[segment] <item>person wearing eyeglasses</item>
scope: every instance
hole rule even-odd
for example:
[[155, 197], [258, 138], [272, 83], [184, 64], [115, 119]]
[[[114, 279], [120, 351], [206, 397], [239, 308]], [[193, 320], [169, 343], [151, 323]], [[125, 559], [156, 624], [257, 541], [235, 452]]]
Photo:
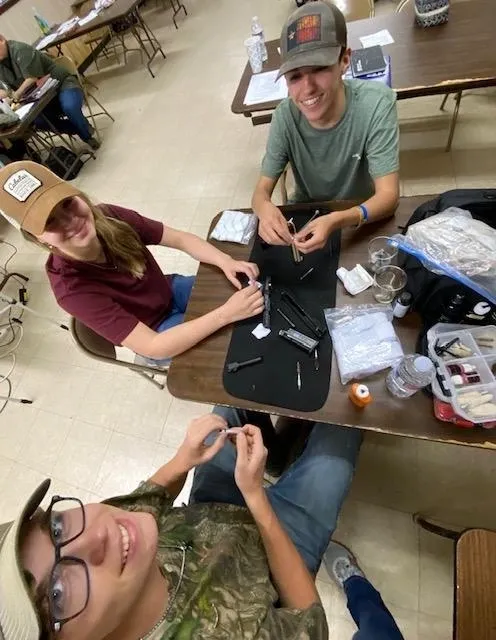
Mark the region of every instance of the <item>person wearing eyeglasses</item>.
[[[0, 528], [0, 640], [204, 640], [211, 639], [250, 640], [327, 640], [328, 636], [326, 617], [315, 586], [315, 576], [323, 557], [330, 574], [346, 590], [352, 614], [360, 628], [357, 637], [363, 640], [401, 640], [401, 634], [379, 596], [344, 547], [329, 542], [342, 503], [349, 488], [361, 440], [360, 431], [316, 423], [303, 454], [274, 485], [264, 489], [263, 476], [267, 453], [258, 426], [244, 423], [244, 412], [217, 407], [213, 413], [194, 420], [175, 456], [131, 494], [116, 497], [99, 504], [84, 504], [75, 497], [53, 496], [45, 509], [39, 507], [49, 488], [50, 480], [44, 481], [27, 500], [15, 521]], [[187, 472], [196, 466], [189, 506], [173, 508], [173, 501], [183, 487]]]

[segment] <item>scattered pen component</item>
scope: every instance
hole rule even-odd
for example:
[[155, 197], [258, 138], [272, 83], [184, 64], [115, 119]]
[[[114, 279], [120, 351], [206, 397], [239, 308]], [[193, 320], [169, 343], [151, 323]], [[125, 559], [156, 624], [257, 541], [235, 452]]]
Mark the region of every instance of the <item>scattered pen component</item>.
[[299, 279], [301, 281], [309, 275], [314, 271], [314, 267], [312, 267], [306, 271]]
[[446, 349], [446, 353], [455, 357], [464, 358], [473, 355], [472, 350], [465, 345], [459, 340], [458, 340], [448, 348]]
[[227, 434], [228, 435], [236, 435], [242, 431], [243, 431], [242, 427], [230, 427], [223, 432]]
[[372, 401], [372, 397], [367, 386], [363, 384], [353, 383], [350, 387], [348, 393], [349, 398], [354, 405], [362, 409]]
[[489, 334], [484, 334], [475, 337], [475, 341], [477, 345], [486, 348], [496, 348], [496, 336]]
[[264, 283], [263, 288], [264, 307], [262, 323], [264, 327], [270, 329], [271, 317], [271, 291], [272, 289], [271, 276], [267, 276]]
[[475, 407], [471, 407], [468, 412], [473, 418], [486, 418], [490, 416], [496, 415], [496, 404], [489, 402], [491, 403], [486, 403]]
[[320, 367], [319, 359], [318, 354], [318, 348], [315, 348], [314, 355], [314, 367], [315, 371], [318, 371]]
[[458, 403], [463, 409], [469, 410], [493, 400], [492, 394], [488, 392], [477, 392], [472, 392], [463, 393], [458, 395]]
[[318, 341], [294, 329], [286, 329], [288, 330], [281, 329], [279, 332], [279, 336], [283, 338], [289, 342], [303, 350], [308, 354], [311, 354], [313, 350], [317, 348], [318, 344]]
[[[303, 261], [303, 257], [293, 242], [291, 245], [291, 249], [293, 257], [293, 261], [297, 264]], [[295, 225], [292, 217], [287, 223], [289, 229], [292, 236], [293, 236], [297, 233]]]
[[244, 367], [252, 365], [257, 364], [263, 361], [263, 356], [258, 356], [258, 357], [248, 360], [240, 362], [235, 361], [235, 362], [228, 363], [227, 368], [228, 373], [235, 373], [240, 369]]
[[323, 337], [325, 333], [325, 331], [319, 323], [311, 316], [307, 312], [293, 296], [287, 291], [283, 290], [281, 293], [281, 297], [285, 302], [291, 306], [296, 313], [300, 316], [303, 321], [315, 334], [319, 339]]
[[301, 365], [299, 361], [298, 360], [296, 364], [297, 378], [297, 386], [299, 391], [301, 391], [302, 384], [301, 383]]
[[290, 326], [292, 329], [296, 328], [296, 326], [294, 322], [278, 307], [276, 310], [284, 319]]

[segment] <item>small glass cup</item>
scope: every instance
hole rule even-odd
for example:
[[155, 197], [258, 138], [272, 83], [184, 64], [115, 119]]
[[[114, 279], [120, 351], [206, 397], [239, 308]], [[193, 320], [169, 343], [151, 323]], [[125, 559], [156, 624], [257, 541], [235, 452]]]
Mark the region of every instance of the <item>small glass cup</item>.
[[374, 276], [373, 293], [375, 300], [382, 304], [391, 304], [396, 296], [401, 292], [406, 285], [407, 281], [406, 273], [399, 267], [391, 265], [378, 268]]
[[394, 246], [389, 243], [390, 238], [386, 236], [378, 236], [371, 240], [368, 245], [368, 250], [370, 270], [372, 273], [376, 273], [379, 268], [386, 266], [391, 265], [397, 255], [398, 251], [397, 247]]

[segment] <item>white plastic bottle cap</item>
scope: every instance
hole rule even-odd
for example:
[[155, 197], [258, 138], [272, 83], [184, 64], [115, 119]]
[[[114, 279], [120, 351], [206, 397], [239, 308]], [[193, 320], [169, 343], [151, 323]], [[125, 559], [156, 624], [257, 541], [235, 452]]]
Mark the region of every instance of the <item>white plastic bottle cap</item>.
[[433, 363], [428, 357], [424, 356], [418, 356], [414, 361], [414, 365], [417, 371], [422, 373], [432, 371], [434, 367]]

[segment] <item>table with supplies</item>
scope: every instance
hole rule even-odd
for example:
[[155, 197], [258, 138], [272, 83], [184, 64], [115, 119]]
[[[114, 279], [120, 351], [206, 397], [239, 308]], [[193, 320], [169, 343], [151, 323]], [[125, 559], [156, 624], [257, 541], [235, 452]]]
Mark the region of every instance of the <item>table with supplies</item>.
[[[464, 429], [447, 422], [441, 422], [434, 416], [432, 399], [420, 391], [410, 398], [400, 399], [390, 394], [385, 385], [386, 370], [375, 373], [362, 381], [368, 386], [373, 401], [362, 409], [349, 398], [350, 386], [341, 384], [339, 369], [331, 347], [323, 309], [334, 306], [375, 304], [371, 287], [352, 297], [334, 277], [337, 265], [350, 270], [357, 264], [367, 265], [369, 241], [377, 236], [393, 236], [407, 222], [416, 208], [433, 196], [402, 197], [395, 218], [363, 226], [358, 230], [346, 229], [330, 242], [326, 250], [306, 256], [302, 264], [292, 265], [290, 247], [264, 247], [257, 235], [246, 245], [210, 240], [214, 245], [238, 260], [255, 259], [261, 268], [261, 284], [266, 286], [266, 273], [275, 273], [269, 262], [279, 252], [286, 251], [287, 271], [276, 273], [275, 284], [276, 296], [271, 299], [271, 320], [274, 324], [271, 336], [258, 340], [250, 334], [254, 326], [262, 322], [262, 316], [229, 326], [209, 337], [185, 353], [174, 357], [167, 380], [168, 388], [173, 395], [184, 400], [246, 408], [277, 415], [282, 415], [410, 437], [488, 448], [496, 448], [496, 430], [478, 428]], [[187, 308], [186, 321], [199, 317], [219, 306], [234, 292], [231, 286], [216, 267], [201, 264], [194, 289]], [[278, 336], [281, 329], [291, 329], [287, 317], [301, 332], [313, 322], [325, 330], [318, 354], [319, 364], [317, 371], [313, 360], [304, 352], [305, 344], [300, 349]], [[394, 328], [405, 353], [415, 353], [417, 340], [421, 327], [421, 318], [412, 312], [394, 321]], [[282, 207], [285, 217], [310, 216], [318, 207], [322, 212], [349, 208], [351, 202], [323, 202]], [[229, 374], [228, 365], [234, 362], [242, 363], [261, 356], [263, 360], [240, 368], [237, 373]], [[274, 341], [279, 341], [281, 357], [276, 355]], [[297, 306], [302, 307], [308, 318], [303, 318]], [[315, 337], [315, 333], [308, 329], [305, 335]], [[301, 277], [312, 268], [310, 275]], [[217, 224], [218, 215], [211, 228]]]
[[[143, 53], [147, 61], [146, 66], [151, 76], [155, 77], [151, 65], [156, 56], [160, 53], [165, 60], [166, 56], [161, 45], [143, 17], [139, 7], [144, 0], [115, 0], [109, 7], [97, 13], [81, 17], [77, 23], [77, 18], [73, 18], [73, 23], [70, 28], [60, 30], [60, 24], [49, 33], [38, 39], [34, 46], [41, 50], [57, 47], [69, 41], [112, 24], [120, 20], [129, 18], [129, 30], [135, 39], [139, 48]], [[69, 24], [68, 20], [64, 25]]]
[[[496, 13], [492, 0], [472, 0], [468, 2], [453, 2], [450, 7], [449, 21], [445, 24], [424, 29], [415, 24], [413, 1], [400, 12], [373, 18], [348, 22], [348, 44], [353, 49], [361, 49], [362, 45], [360, 38], [386, 30], [395, 41], [383, 47], [384, 54], [391, 57], [392, 88], [396, 91], [398, 100], [431, 95], [457, 94], [457, 101], [451, 125], [449, 144], [451, 140], [459, 104], [459, 91], [496, 85], [496, 48], [493, 43], [496, 30]], [[232, 112], [252, 118], [253, 125], [271, 122], [271, 113], [279, 104], [280, 98], [247, 105], [244, 100], [253, 74], [247, 62], [231, 106]], [[263, 68], [264, 72], [276, 70], [280, 67], [279, 40], [267, 41], [268, 59]]]

